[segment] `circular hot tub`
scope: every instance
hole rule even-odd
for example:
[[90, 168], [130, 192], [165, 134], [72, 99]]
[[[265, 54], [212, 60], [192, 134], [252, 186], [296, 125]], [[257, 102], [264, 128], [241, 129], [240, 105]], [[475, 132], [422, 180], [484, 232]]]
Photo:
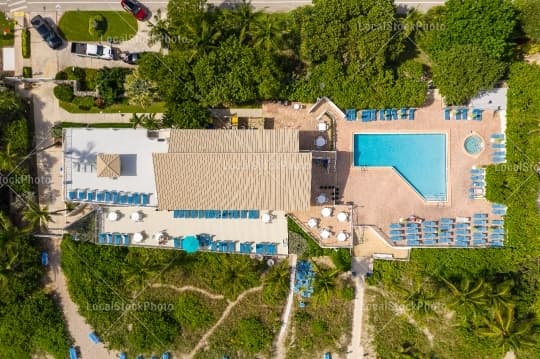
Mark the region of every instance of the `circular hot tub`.
[[466, 152], [471, 155], [477, 155], [481, 153], [484, 148], [484, 142], [482, 138], [478, 135], [474, 134], [467, 137], [464, 142], [464, 147]]

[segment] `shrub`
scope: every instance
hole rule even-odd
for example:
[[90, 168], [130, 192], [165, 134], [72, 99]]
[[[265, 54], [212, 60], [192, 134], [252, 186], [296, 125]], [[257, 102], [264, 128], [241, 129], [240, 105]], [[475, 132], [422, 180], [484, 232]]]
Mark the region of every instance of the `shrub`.
[[73, 102], [75, 104], [82, 110], [89, 110], [95, 105], [95, 101], [94, 97], [90, 96], [83, 96], [79, 97], [74, 97]]
[[56, 74], [55, 79], [56, 80], [67, 80], [68, 78], [68, 74], [64, 71], [60, 71]]
[[27, 28], [22, 31], [22, 38], [21, 36], [22, 46], [22, 54], [23, 58], [30, 58], [31, 54], [31, 45], [30, 32]]
[[96, 98], [94, 102], [95, 106], [99, 108], [104, 108], [106, 104], [104, 100], [101, 98]]
[[64, 102], [70, 102], [74, 99], [74, 95], [72, 86], [71, 85], [63, 84], [59, 84], [61, 85], [57, 85], [54, 89], [54, 94], [57, 99]]
[[85, 70], [79, 67], [72, 67], [66, 72], [68, 73], [68, 77], [70, 80], [74, 80], [81, 81], [85, 80]]
[[239, 347], [248, 353], [253, 354], [260, 352], [271, 344], [272, 340], [272, 331], [267, 327], [264, 324], [259, 318], [251, 317], [239, 321], [235, 330], [233, 330], [234, 335], [231, 336]]
[[23, 77], [26, 78], [32, 78], [32, 68], [30, 67], [23, 67]]
[[90, 17], [89, 22], [89, 31], [90, 35], [95, 36], [101, 36], [105, 33], [107, 28], [107, 24], [106, 20], [103, 16], [99, 15], [94, 16]]
[[193, 294], [184, 294], [178, 298], [174, 312], [174, 317], [181, 325], [183, 327], [190, 330], [206, 327], [215, 320], [212, 312], [208, 310], [203, 302], [199, 298], [199, 297]]

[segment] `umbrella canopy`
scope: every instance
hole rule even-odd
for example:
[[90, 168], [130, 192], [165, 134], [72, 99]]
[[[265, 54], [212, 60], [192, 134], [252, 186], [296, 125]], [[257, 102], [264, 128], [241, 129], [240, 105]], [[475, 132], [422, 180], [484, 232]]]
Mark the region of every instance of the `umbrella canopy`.
[[317, 227], [318, 223], [317, 219], [313, 218], [310, 218], [308, 221], [308, 226], [311, 228], [313, 228]]
[[331, 234], [329, 230], [325, 229], [324, 229], [320, 232], [320, 236], [324, 239], [325, 239], [329, 238], [330, 234]]
[[318, 136], [315, 141], [316, 146], [320, 147], [324, 146], [327, 142], [325, 138], [322, 136]]
[[337, 216], [337, 218], [339, 222], [343, 222], [347, 221], [348, 216], [347, 213], [343, 212], [340, 212]]
[[318, 195], [316, 199], [317, 204], [322, 204], [326, 202], [327, 200], [326, 194], [322, 193]]
[[269, 223], [271, 220], [271, 215], [267, 213], [263, 213], [261, 217], [262, 221], [265, 223]]
[[112, 211], [111, 213], [110, 211], [107, 217], [110, 221], [116, 221], [118, 218], [118, 213], [116, 211]]
[[326, 123], [324, 122], [319, 122], [318, 125], [318, 130], [322, 132], [326, 131], [328, 127]]
[[199, 249], [200, 244], [198, 239], [196, 235], [191, 235], [183, 238], [182, 243], [182, 248], [188, 253], [194, 253], [198, 251]]
[[328, 207], [326, 207], [321, 210], [321, 215], [324, 217], [330, 217], [332, 213], [332, 209]]
[[342, 231], [337, 234], [337, 240], [339, 241], [343, 241], [347, 240], [348, 236], [348, 234]]
[[137, 232], [135, 233], [134, 233], [133, 237], [133, 241], [136, 242], [141, 242], [143, 240], [143, 236], [141, 232]]
[[131, 219], [134, 221], [139, 221], [141, 217], [141, 214], [138, 212], [133, 212], [131, 215]]

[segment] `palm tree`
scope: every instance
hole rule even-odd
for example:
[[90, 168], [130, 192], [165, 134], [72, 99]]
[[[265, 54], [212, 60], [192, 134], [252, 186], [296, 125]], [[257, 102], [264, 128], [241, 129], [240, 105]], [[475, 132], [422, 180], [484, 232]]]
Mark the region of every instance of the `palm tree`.
[[52, 216], [64, 211], [66, 211], [66, 209], [57, 210], [53, 211], [49, 211], [48, 206], [39, 207], [36, 203], [30, 203], [27, 207], [23, 215], [23, 221], [27, 222], [29, 230], [39, 230], [48, 231], [48, 222], [54, 222]]
[[530, 319], [516, 322], [514, 315], [514, 308], [511, 306], [503, 309], [499, 308], [495, 310], [493, 318], [484, 318], [484, 327], [479, 330], [480, 335], [496, 339], [497, 346], [504, 352], [510, 349], [516, 351], [520, 349], [533, 347], [536, 345], [537, 333], [537, 326], [534, 319]]
[[134, 261], [129, 261], [126, 266], [122, 269], [122, 275], [124, 278], [124, 282], [126, 287], [134, 291], [140, 290], [150, 283], [150, 281], [156, 277], [160, 272], [162, 266], [152, 263], [150, 257], [146, 256]]
[[216, 47], [218, 41], [222, 34], [219, 29], [205, 19], [203, 19], [199, 22], [195, 22], [190, 24], [186, 24], [186, 34], [189, 40], [188, 49], [189, 54], [188, 61], [190, 62], [200, 55], [208, 53], [208, 51]]
[[496, 308], [505, 307], [509, 307], [512, 305], [512, 301], [513, 297], [511, 292], [515, 283], [511, 280], [507, 280], [495, 285], [487, 285], [487, 294], [488, 300], [491, 305]]
[[19, 228], [13, 224], [7, 216], [2, 212], [0, 212], [0, 248], [2, 248], [9, 240], [13, 240], [19, 238], [25, 237], [29, 233], [29, 229], [23, 229]]
[[284, 31], [280, 27], [278, 22], [275, 17], [265, 14], [262, 18], [260, 22], [256, 22], [253, 27], [252, 36], [252, 42], [254, 47], [256, 48], [265, 50], [269, 52], [272, 52], [281, 50], [283, 45], [283, 39]]
[[474, 285], [469, 278], [462, 278], [458, 285], [457, 285], [442, 277], [440, 278], [446, 285], [450, 291], [451, 298], [449, 303], [451, 307], [460, 307], [472, 313], [474, 318], [476, 318], [476, 314], [488, 303], [487, 296], [486, 286], [483, 279], [479, 279]]
[[323, 268], [318, 265], [314, 262], [312, 262], [315, 273], [314, 288], [314, 298], [315, 303], [327, 303], [331, 296], [335, 294], [337, 289], [337, 277], [340, 272], [338, 269], [329, 269]]
[[168, 48], [171, 37], [170, 30], [170, 23], [167, 18], [162, 18], [161, 9], [158, 9], [155, 14], [152, 21], [147, 21], [150, 28], [149, 32], [149, 36], [148, 45], [151, 46], [159, 41], [162, 48]]
[[286, 261], [284, 261], [272, 268], [264, 277], [263, 282], [265, 286], [269, 289], [268, 293], [272, 293], [272, 296], [279, 297], [283, 294], [287, 293], [289, 287], [290, 281], [289, 268]]
[[133, 126], [134, 129], [142, 125], [144, 117], [143, 116], [136, 113], [133, 113], [132, 116], [129, 121]]
[[413, 309], [413, 311], [421, 315], [425, 315], [433, 313], [434, 304], [436, 299], [436, 297], [433, 292], [428, 289], [426, 283], [415, 282], [411, 288], [403, 287], [397, 287], [398, 291], [399, 291], [403, 294], [408, 305], [409, 309]]
[[233, 19], [235, 22], [235, 27], [239, 30], [238, 39], [241, 44], [250, 37], [250, 32], [253, 26], [255, 26], [260, 18], [263, 11], [254, 11], [253, 7], [249, 1], [243, 0], [241, 4], [233, 11]]

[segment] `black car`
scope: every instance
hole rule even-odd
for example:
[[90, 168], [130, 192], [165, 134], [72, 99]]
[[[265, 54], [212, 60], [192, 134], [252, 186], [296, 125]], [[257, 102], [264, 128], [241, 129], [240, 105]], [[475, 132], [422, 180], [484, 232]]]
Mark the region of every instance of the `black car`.
[[55, 49], [59, 48], [63, 42], [62, 40], [50, 24], [40, 15], [36, 15], [36, 16], [32, 18], [30, 22], [35, 29], [40, 35], [50, 48]]
[[147, 52], [132, 52], [134, 53], [129, 53], [123, 57], [123, 61], [127, 63], [132, 65], [136, 65], [140, 60], [146, 53]]

